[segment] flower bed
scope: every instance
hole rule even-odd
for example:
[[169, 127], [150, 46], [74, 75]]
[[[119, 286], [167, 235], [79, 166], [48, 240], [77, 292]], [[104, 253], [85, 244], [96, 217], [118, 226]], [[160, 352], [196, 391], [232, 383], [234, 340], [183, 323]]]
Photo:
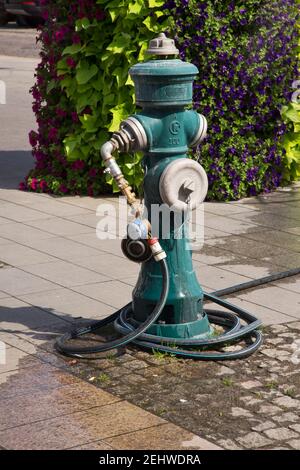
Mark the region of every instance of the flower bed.
[[[115, 189], [110, 178], [104, 174], [100, 156], [100, 148], [111, 132], [117, 129], [122, 119], [135, 112], [133, 83], [128, 78], [128, 68], [144, 57], [144, 52], [149, 40], [161, 31], [170, 31], [179, 46], [181, 58], [193, 62], [201, 71], [194, 87], [195, 108], [207, 116], [210, 130], [208, 141], [191, 156], [199, 159], [207, 171], [210, 183], [208, 198], [222, 200], [235, 199], [275, 188], [292, 177], [286, 170], [288, 164], [281, 138], [293, 125], [282, 121], [280, 109], [289, 102], [292, 91], [291, 85], [297, 75], [297, 31], [295, 27], [297, 8], [294, 0], [206, 1], [188, 0], [175, 1], [155, 0], [97, 0], [42, 0], [46, 22], [38, 38], [42, 46], [41, 61], [36, 70], [36, 83], [32, 90], [34, 100], [33, 109], [37, 116], [38, 132], [31, 131], [30, 140], [36, 162], [35, 168], [21, 185], [21, 189], [62, 194], [87, 194], [95, 196]], [[140, 153], [133, 156], [121, 154], [120, 165], [126, 178], [137, 189], [142, 181]]]

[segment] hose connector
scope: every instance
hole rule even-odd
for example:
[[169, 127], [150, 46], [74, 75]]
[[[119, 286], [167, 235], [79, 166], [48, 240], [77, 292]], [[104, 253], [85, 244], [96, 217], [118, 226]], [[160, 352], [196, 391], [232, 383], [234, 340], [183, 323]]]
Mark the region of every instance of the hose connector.
[[166, 253], [165, 252], [161, 246], [157, 238], [152, 238], [148, 239], [148, 245], [149, 245], [152, 252], [153, 258], [158, 262], [167, 257]]
[[129, 205], [133, 205], [136, 201], [136, 197], [131, 187], [125, 178], [120, 168], [112, 154], [116, 149], [120, 152], [126, 152], [144, 150], [147, 148], [147, 137], [144, 129], [140, 122], [135, 117], [130, 117], [121, 123], [119, 131], [114, 132], [110, 140], [103, 144], [101, 148], [101, 155], [107, 170], [114, 179], [118, 187], [127, 199]]

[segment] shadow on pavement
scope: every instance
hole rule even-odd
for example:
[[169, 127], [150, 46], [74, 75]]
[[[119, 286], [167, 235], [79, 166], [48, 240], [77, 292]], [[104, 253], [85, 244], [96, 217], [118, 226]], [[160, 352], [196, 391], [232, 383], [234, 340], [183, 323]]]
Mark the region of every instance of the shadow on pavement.
[[22, 181], [29, 171], [33, 166], [34, 162], [33, 157], [31, 151], [18, 150], [14, 151], [0, 151], [0, 189], [16, 189], [19, 187], [19, 183]]

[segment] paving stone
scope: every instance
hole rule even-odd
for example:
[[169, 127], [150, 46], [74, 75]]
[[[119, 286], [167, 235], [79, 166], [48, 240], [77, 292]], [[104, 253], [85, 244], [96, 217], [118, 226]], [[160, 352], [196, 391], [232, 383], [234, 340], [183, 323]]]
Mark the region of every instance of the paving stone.
[[229, 439], [220, 439], [218, 442], [221, 447], [227, 450], [242, 450], [242, 447], [238, 446], [235, 442]]
[[62, 449], [78, 446], [87, 441], [99, 440], [116, 436], [152, 427], [166, 423], [166, 421], [142, 409], [124, 401], [119, 402], [98, 407], [92, 408], [88, 411], [82, 411], [41, 421], [35, 422], [34, 426], [28, 424], [0, 431], [0, 444], [6, 448], [11, 449], [29, 449], [33, 450]]
[[[31, 221], [30, 225], [38, 228], [46, 233], [58, 236], [64, 236], [68, 235], [73, 236], [86, 233], [90, 231], [89, 227], [81, 224], [66, 220], [62, 218], [56, 217], [52, 217], [54, 218], [49, 218], [45, 220], [39, 221]], [[96, 233], [94, 233], [94, 237], [96, 238]]]
[[259, 448], [264, 447], [271, 444], [272, 442], [271, 440], [260, 434], [256, 432], [251, 432], [246, 435], [237, 439], [238, 442], [248, 449]]
[[281, 361], [287, 360], [290, 355], [291, 354], [287, 351], [285, 351], [277, 349], [270, 348], [268, 349], [262, 349], [260, 352], [261, 354], [266, 355], [266, 356], [271, 358], [275, 358]]
[[253, 398], [253, 396], [249, 396], [251, 397], [241, 397], [240, 400], [241, 400], [247, 404], [247, 406], [255, 406], [262, 403], [263, 401], [260, 399]]
[[267, 415], [272, 415], [277, 413], [283, 410], [277, 406], [275, 406], [268, 404], [265, 405], [263, 405], [259, 408], [258, 413], [264, 414]]
[[274, 422], [270, 421], [265, 421], [258, 425], [252, 427], [251, 430], [254, 431], [261, 432], [266, 430], [272, 428], [276, 427], [276, 424]]
[[233, 407], [231, 411], [231, 415], [235, 417], [245, 417], [249, 418], [253, 416], [251, 412], [245, 409], [237, 407]]
[[215, 374], [218, 376], [228, 375], [232, 375], [235, 374], [235, 371], [232, 369], [226, 366], [221, 366], [217, 373]]
[[72, 319], [80, 317], [91, 319], [100, 319], [114, 312], [114, 308], [108, 305], [89, 298], [71, 290], [63, 288], [59, 288], [51, 292], [30, 294], [20, 296], [24, 301], [50, 311], [61, 317], [65, 318], [69, 321]]
[[1, 289], [5, 292], [11, 295], [17, 296], [21, 294], [35, 293], [36, 292], [50, 291], [58, 287], [57, 285], [44, 279], [34, 276], [19, 269], [15, 268], [0, 269], [0, 281]]
[[[97, 283], [93, 283], [75, 287], [74, 290], [86, 296], [94, 299], [99, 301], [108, 303], [117, 308], [120, 308], [132, 300], [132, 287], [126, 284], [119, 281], [110, 281]], [[92, 275], [95, 274], [97, 277], [97, 274], [91, 271], [85, 270]]]
[[300, 424], [292, 424], [294, 425], [290, 425], [289, 428], [299, 433], [300, 433]]
[[287, 428], [281, 427], [282, 428], [268, 429], [263, 432], [269, 437], [269, 438], [277, 440], [283, 440], [290, 439], [298, 437], [298, 434], [295, 432]]
[[283, 342], [281, 338], [269, 338], [271, 339], [267, 339], [266, 342], [267, 343], [269, 343], [273, 345], [277, 345], [282, 343]]
[[[1, 300], [0, 313], [0, 326], [5, 330], [16, 333], [25, 330], [34, 330], [37, 326], [45, 327], [58, 321], [58, 318], [52, 314], [14, 298], [10, 297]], [[66, 327], [68, 326], [66, 322]]]
[[287, 327], [293, 329], [298, 330], [296, 331], [300, 331], [300, 321], [296, 322], [292, 322], [287, 324]]
[[300, 308], [300, 298], [298, 293], [285, 290], [275, 286], [271, 285], [262, 289], [257, 289], [253, 290], [241, 295], [240, 297], [257, 304], [265, 306], [278, 311], [279, 312], [286, 313], [288, 305], [288, 314], [296, 318], [299, 318]]
[[294, 439], [289, 441], [289, 445], [294, 449], [296, 450], [300, 450], [300, 439]]
[[170, 423], [130, 433], [123, 434], [119, 436], [111, 438], [107, 438], [104, 440], [115, 448], [121, 450], [125, 449], [140, 450], [145, 449], [162, 450], [166, 449], [183, 450], [221, 450], [220, 447], [206, 440]]
[[287, 408], [295, 408], [300, 409], [300, 400], [297, 400], [288, 396], [283, 396], [273, 400], [273, 402], [277, 405]]
[[248, 381], [247, 381], [240, 384], [241, 387], [248, 390], [249, 389], [257, 388], [262, 386], [262, 383], [259, 381], [253, 380], [255, 381], [252, 380]]
[[[9, 347], [11, 348], [6, 348], [5, 360], [5, 364], [0, 363], [0, 373], [2, 373], [17, 370], [21, 368], [33, 367], [39, 364], [39, 361], [33, 356], [29, 355], [25, 352], [13, 347]], [[1, 344], [0, 347], [1, 350]]]
[[273, 325], [272, 327], [271, 325], [271, 330], [275, 333], [279, 333], [283, 332], [288, 331], [288, 327], [285, 325]]
[[149, 364], [144, 361], [138, 360], [131, 360], [131, 361], [125, 364], [125, 367], [131, 370], [134, 370], [143, 369], [150, 366], [149, 365]]
[[[292, 339], [300, 337], [299, 336], [299, 334], [294, 332], [286, 332], [288, 333], [283, 333], [279, 335], [281, 339], [282, 338], [292, 338]], [[280, 345], [282, 346], [286, 345], [286, 341], [285, 340], [284, 344]]]
[[273, 418], [276, 422], [280, 423], [293, 422], [298, 422], [299, 420], [299, 416], [292, 412], [287, 412], [280, 415], [273, 416]]
[[98, 290], [101, 290], [101, 285], [99, 284], [110, 280], [110, 278], [101, 274], [93, 272], [87, 269], [77, 266], [76, 267], [71, 263], [63, 261], [55, 261], [53, 262], [44, 262], [40, 264], [36, 264], [33, 266], [27, 266], [23, 269], [32, 274], [43, 278], [54, 283], [64, 287], [80, 286], [97, 283]]

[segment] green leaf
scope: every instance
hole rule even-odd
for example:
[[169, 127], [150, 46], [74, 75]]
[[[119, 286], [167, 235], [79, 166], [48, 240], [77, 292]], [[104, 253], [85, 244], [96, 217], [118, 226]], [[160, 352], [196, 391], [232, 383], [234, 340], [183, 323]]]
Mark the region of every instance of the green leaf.
[[91, 115], [87, 114], [85, 114], [79, 118], [82, 124], [82, 126], [87, 132], [91, 132], [94, 133], [98, 131], [98, 127], [97, 123], [98, 119], [98, 116]]
[[300, 123], [300, 112], [295, 109], [291, 108], [284, 113], [285, 117], [292, 121], [296, 123]]
[[80, 31], [80, 30], [89, 28], [91, 25], [91, 24], [88, 18], [83, 18], [76, 21], [76, 31]]
[[68, 46], [63, 50], [62, 55], [72, 55], [76, 54], [82, 50], [85, 47], [80, 44], [73, 44], [70, 46]]
[[123, 104], [118, 105], [113, 108], [109, 109], [112, 114], [112, 120], [110, 125], [108, 129], [111, 133], [119, 129], [119, 126], [121, 122], [124, 118], [128, 116], [128, 114], [125, 103], [121, 103]]
[[160, 7], [164, 5], [165, 4], [165, 0], [148, 0], [149, 2], [149, 7], [151, 8]]
[[55, 80], [52, 80], [48, 83], [47, 88], [47, 93], [49, 93], [56, 87], [57, 87], [58, 84], [57, 83]]
[[120, 35], [116, 36], [113, 40], [107, 47], [107, 51], [111, 51], [113, 54], [117, 54], [121, 53], [125, 50], [126, 50], [131, 40], [130, 34], [122, 33]]
[[81, 136], [67, 136], [63, 141], [66, 154], [68, 160], [70, 161], [75, 160], [81, 157], [81, 153], [77, 147], [80, 143], [81, 138], [79, 137]]
[[76, 78], [78, 84], [81, 85], [88, 83], [98, 72], [99, 70], [97, 66], [94, 64], [90, 66], [92, 67], [86, 66], [81, 64], [79, 68], [77, 69]]
[[143, 1], [137, 0], [133, 1], [130, 1], [129, 5], [128, 6], [128, 14], [138, 15], [141, 11], [143, 7]]

